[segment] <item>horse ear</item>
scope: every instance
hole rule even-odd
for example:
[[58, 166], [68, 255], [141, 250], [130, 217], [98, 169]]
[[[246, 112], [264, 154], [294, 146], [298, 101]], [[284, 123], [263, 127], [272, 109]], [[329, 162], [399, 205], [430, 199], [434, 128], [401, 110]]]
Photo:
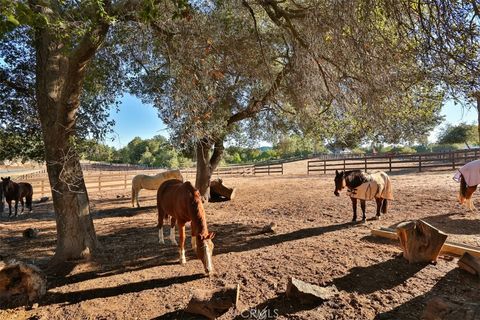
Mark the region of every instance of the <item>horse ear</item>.
[[338, 170], [335, 171], [336, 176], [340, 175], [339, 174]]
[[212, 239], [215, 237], [216, 233], [214, 232], [209, 232], [208, 236], [206, 238], [211, 240]]

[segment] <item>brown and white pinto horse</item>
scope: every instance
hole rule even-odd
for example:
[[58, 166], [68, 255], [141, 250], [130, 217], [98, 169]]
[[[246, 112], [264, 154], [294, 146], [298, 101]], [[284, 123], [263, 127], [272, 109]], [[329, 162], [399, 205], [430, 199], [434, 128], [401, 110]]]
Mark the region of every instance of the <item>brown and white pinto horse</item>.
[[454, 179], [460, 182], [460, 188], [458, 197], [460, 204], [465, 205], [466, 209], [475, 210], [475, 207], [473, 203], [472, 196], [476, 189], [478, 184], [480, 184], [480, 160], [476, 160], [470, 162], [466, 164], [458, 170], [457, 174], [455, 175]]
[[164, 245], [163, 228], [163, 223], [166, 218], [171, 217], [171, 224], [170, 237], [172, 244], [177, 245], [175, 238], [175, 222], [179, 229], [179, 255], [180, 264], [186, 264], [185, 251], [185, 223], [191, 222], [192, 247], [196, 252], [198, 258], [202, 261], [206, 274], [210, 275], [213, 271], [212, 255], [214, 246], [212, 240], [214, 237], [214, 233], [208, 231], [205, 211], [203, 207], [201, 195], [192, 185], [189, 181], [183, 183], [181, 180], [174, 179], [163, 182], [158, 190], [157, 195], [158, 220], [159, 236], [159, 243]]
[[355, 222], [357, 218], [357, 201], [360, 200], [362, 213], [362, 222], [366, 222], [366, 200], [370, 200], [375, 199], [377, 204], [376, 219], [380, 219], [380, 213], [387, 214], [388, 200], [393, 200], [393, 194], [390, 179], [386, 173], [381, 171], [372, 174], [368, 174], [360, 170], [344, 171], [340, 171], [336, 170], [336, 174], [334, 179], [335, 185], [334, 195], [339, 196], [339, 192], [347, 186], [348, 192], [346, 193], [350, 196], [352, 203], [353, 215], [352, 222]]
[[2, 178], [1, 176], [3, 193], [9, 207], [9, 217], [11, 216], [12, 212], [11, 204], [12, 200], [15, 201], [15, 216], [17, 216], [18, 205], [18, 201], [20, 201], [22, 205], [22, 214], [24, 211], [24, 202], [23, 198], [27, 199], [26, 200], [26, 205], [30, 212], [32, 212], [32, 205], [33, 189], [30, 183], [16, 183], [11, 180], [10, 177]]

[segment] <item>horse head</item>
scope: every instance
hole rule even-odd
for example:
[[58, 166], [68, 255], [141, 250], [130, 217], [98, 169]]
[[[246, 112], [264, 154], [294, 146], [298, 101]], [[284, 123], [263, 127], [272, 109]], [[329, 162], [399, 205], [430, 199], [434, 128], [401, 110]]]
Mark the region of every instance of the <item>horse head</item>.
[[213, 272], [214, 268], [213, 267], [212, 258], [214, 246], [212, 240], [216, 234], [210, 231], [207, 235], [197, 235], [196, 248], [196, 253], [198, 258], [202, 261], [206, 274], [209, 275]]
[[9, 177], [3, 178], [5, 177], [1, 177], [3, 189], [6, 189], [7, 187], [11, 182], [11, 178]]
[[334, 192], [335, 196], [340, 196], [339, 191], [341, 191], [345, 186], [346, 188], [345, 175], [344, 171], [340, 171], [336, 170], [335, 175], [334, 181], [335, 183], [335, 190]]

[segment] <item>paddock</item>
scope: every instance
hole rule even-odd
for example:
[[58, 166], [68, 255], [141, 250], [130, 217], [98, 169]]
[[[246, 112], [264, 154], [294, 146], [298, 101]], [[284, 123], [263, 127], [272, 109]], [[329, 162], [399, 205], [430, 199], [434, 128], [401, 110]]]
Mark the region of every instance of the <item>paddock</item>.
[[[436, 265], [410, 265], [400, 256], [401, 250], [396, 242], [370, 236], [370, 229], [392, 226], [402, 221], [421, 218], [448, 234], [450, 240], [480, 247], [480, 213], [467, 211], [457, 203], [458, 183], [452, 179], [454, 170], [437, 172], [394, 173], [391, 177], [395, 200], [390, 203], [388, 214], [375, 221], [375, 201], [367, 202], [367, 223], [351, 224], [351, 202], [345, 194], [335, 198], [333, 175], [291, 175], [256, 177], [223, 177], [225, 185], [237, 187], [236, 200], [206, 204], [208, 229], [216, 233], [214, 255], [216, 274], [209, 278], [203, 276], [201, 263], [187, 245], [187, 264], [179, 266], [177, 248], [169, 245], [159, 246], [158, 239], [155, 191], [146, 191], [140, 196], [143, 208], [131, 208], [129, 191], [90, 194], [95, 229], [103, 248], [102, 255], [90, 262], [80, 264], [49, 279], [49, 290], [38, 306], [30, 310], [23, 308], [0, 310], [0, 319], [23, 319], [35, 316], [42, 319], [199, 319], [183, 313], [193, 288], [213, 288], [220, 285], [241, 284], [240, 300], [246, 309], [268, 310], [279, 319], [419, 319], [425, 304], [432, 297], [447, 297], [451, 300], [474, 302], [480, 299], [479, 283], [477, 278], [457, 268], [456, 258], [441, 256]], [[0, 255], [4, 258], [15, 258], [28, 262], [43, 263], [53, 255], [56, 241], [53, 208], [50, 201], [34, 205], [35, 213], [22, 215], [15, 219], [8, 219], [4, 213], [0, 221]], [[293, 277], [318, 285], [335, 285], [340, 292], [334, 298], [321, 304], [306, 307], [291, 303], [284, 295], [288, 278]], [[39, 228], [39, 237], [29, 240], [22, 238], [22, 231], [30, 227]], [[265, 233], [263, 227], [276, 221], [276, 233]], [[480, 198], [474, 195], [474, 202], [478, 203]], [[245, 313], [236, 319], [246, 319]]]

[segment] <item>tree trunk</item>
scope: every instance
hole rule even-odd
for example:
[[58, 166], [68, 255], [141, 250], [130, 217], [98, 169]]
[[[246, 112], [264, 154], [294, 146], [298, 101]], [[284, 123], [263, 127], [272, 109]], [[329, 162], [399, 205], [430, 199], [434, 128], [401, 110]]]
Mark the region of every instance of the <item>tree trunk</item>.
[[196, 165], [197, 169], [196, 174], [196, 180], [195, 185], [204, 199], [209, 200], [209, 190], [210, 180], [213, 173], [210, 163], [210, 150], [212, 145], [209, 143], [207, 139], [202, 139], [197, 142], [196, 147], [196, 157], [197, 161]]
[[[92, 219], [90, 215], [88, 196], [78, 156], [75, 149], [75, 133], [76, 113], [80, 105], [80, 95], [87, 66], [105, 37], [109, 25], [100, 23], [97, 27], [92, 29], [79, 43], [77, 47], [71, 50], [63, 45], [64, 40], [58, 37], [58, 33], [47, 25], [36, 30], [35, 37], [36, 61], [36, 88], [37, 108], [42, 128], [48, 176], [52, 192], [54, 209], [56, 214], [57, 244], [53, 264], [60, 263], [67, 260], [83, 258], [85, 253], [93, 252], [97, 249], [98, 244]], [[40, 8], [44, 14], [49, 14], [48, 9]]]
[[478, 138], [478, 142], [480, 145], [480, 92], [477, 92], [473, 95], [476, 97], [477, 107], [477, 124]]
[[[209, 188], [210, 186], [210, 181], [214, 171], [215, 171], [223, 155], [224, 148], [223, 143], [223, 138], [216, 139], [212, 142], [210, 139], [205, 138], [198, 141], [196, 145], [196, 154], [197, 164], [196, 181], [195, 185], [204, 199], [209, 200], [210, 196]], [[210, 158], [210, 151], [213, 145], [213, 152]]]

